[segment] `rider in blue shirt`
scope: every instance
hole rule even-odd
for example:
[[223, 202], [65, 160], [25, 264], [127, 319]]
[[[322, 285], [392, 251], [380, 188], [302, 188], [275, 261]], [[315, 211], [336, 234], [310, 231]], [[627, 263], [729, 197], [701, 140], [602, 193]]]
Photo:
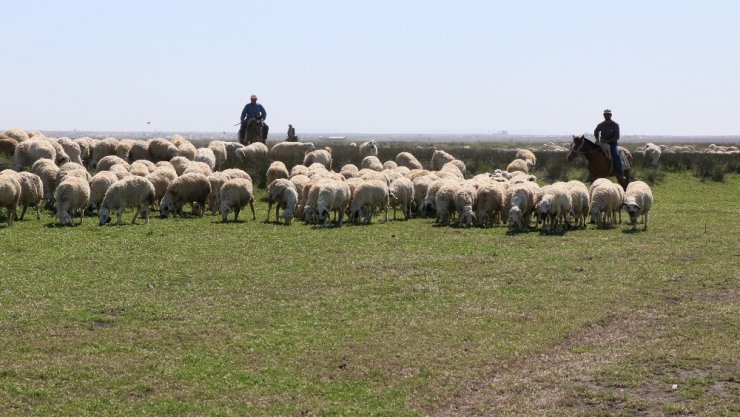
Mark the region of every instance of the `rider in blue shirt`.
[[[250, 102], [245, 105], [240, 117], [241, 125], [239, 132], [239, 140], [241, 143], [245, 143], [246, 137], [245, 138], [247, 125], [253, 120], [265, 120], [267, 115], [266, 111], [262, 105], [257, 103], [257, 96], [253, 94], [250, 98]], [[269, 129], [268, 125], [263, 123], [262, 135], [262, 141], [266, 140]]]

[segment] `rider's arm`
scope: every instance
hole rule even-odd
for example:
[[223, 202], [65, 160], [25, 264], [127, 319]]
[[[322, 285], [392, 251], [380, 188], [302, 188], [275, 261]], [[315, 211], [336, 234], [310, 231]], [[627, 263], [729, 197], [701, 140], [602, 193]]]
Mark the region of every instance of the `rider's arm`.
[[620, 137], [619, 125], [616, 123], [615, 122], [614, 138], [613, 139], [615, 143]]
[[243, 122], [244, 122], [245, 118], [247, 114], [247, 106], [245, 106], [241, 114], [240, 121]]
[[598, 139], [600, 139], [598, 134], [600, 130], [600, 124], [595, 128], [594, 133], [594, 137], [597, 142], [600, 140]]
[[267, 113], [266, 112], [263, 106], [260, 103], [259, 107], [262, 114], [262, 119], [265, 120], [266, 120]]

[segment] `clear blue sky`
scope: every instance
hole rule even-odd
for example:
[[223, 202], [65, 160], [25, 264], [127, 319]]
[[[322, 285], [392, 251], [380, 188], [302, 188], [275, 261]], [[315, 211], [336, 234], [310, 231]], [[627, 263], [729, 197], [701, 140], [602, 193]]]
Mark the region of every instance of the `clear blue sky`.
[[46, 130], [94, 130], [231, 131], [252, 92], [267, 109], [271, 132], [281, 133], [292, 123], [300, 133], [486, 133], [504, 129], [513, 133], [562, 134], [592, 131], [604, 108], [611, 108], [624, 134], [740, 135], [740, 2], [734, 1], [416, 1], [125, 1], [27, 1], [3, 2], [0, 32], [2, 95], [0, 102], [0, 129], [12, 127]]

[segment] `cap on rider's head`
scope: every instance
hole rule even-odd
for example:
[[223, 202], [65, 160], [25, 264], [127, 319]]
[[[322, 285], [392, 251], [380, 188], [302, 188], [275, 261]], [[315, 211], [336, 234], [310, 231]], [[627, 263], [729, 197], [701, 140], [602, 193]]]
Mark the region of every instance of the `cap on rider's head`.
[[605, 109], [603, 112], [603, 114], [607, 115], [605, 114], [607, 114], [611, 115], [612, 113], [613, 112], [609, 109]]
[[257, 100], [257, 96], [255, 95], [251, 95], [250, 100]]

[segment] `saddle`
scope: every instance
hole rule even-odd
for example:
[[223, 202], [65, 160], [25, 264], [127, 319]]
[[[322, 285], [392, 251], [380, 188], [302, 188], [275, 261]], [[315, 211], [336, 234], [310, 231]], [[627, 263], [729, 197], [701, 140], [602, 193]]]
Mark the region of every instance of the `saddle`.
[[[622, 169], [626, 170], [630, 169], [630, 164], [624, 148], [622, 146], [618, 146]], [[599, 142], [598, 144], [608, 160], [612, 161], [612, 155], [611, 155], [609, 143]]]

